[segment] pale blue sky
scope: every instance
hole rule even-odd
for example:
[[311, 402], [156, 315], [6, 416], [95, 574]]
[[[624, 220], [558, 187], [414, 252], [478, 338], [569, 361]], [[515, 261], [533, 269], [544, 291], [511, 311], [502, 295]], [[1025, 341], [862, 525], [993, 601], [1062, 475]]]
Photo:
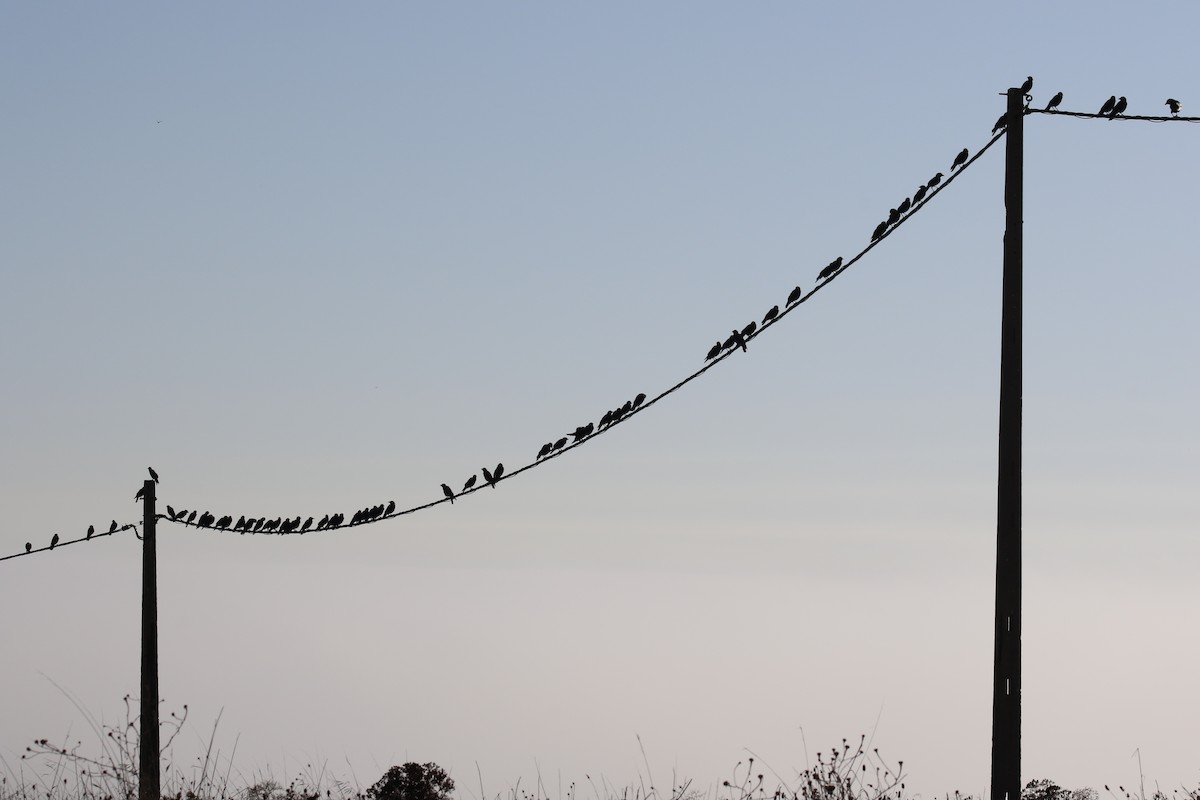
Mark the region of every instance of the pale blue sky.
[[[5, 361], [0, 551], [139, 514], [131, 500], [150, 463], [162, 474], [162, 501], [228, 514], [320, 514], [394, 499], [402, 507], [434, 499], [483, 465], [527, 463], [540, 446], [643, 390], [653, 394], [693, 371], [714, 339], [762, 314], [836, 256], [857, 253], [880, 218], [963, 148], [984, 144], [1008, 88], [1033, 73], [1035, 104], [1062, 89], [1065, 109], [1093, 111], [1112, 93], [1128, 95], [1131, 113], [1163, 113], [1167, 95], [1198, 112], [1194, 4], [763, 4], [7, 5], [1, 26], [0, 331]], [[937, 200], [803, 309], [701, 380], [581, 450], [485, 493], [405, 519], [321, 537], [249, 538], [164, 528], [160, 545], [162, 693], [204, 731], [223, 706], [222, 735], [244, 769], [289, 770], [320, 755], [369, 783], [393, 762], [437, 760], [468, 789], [478, 763], [490, 793], [542, 773], [633, 782], [642, 766], [639, 734], [661, 785], [673, 767], [702, 786], [718, 784], [749, 747], [788, 778], [819, 748], [872, 729], [882, 753], [905, 762], [915, 792], [984, 791], [988, 774], [1003, 149], [997, 146]], [[1195, 581], [1200, 478], [1194, 225], [1200, 126], [1027, 119], [1025, 330], [1025, 774], [1076, 786], [1135, 782], [1134, 748], [1163, 787], [1200, 784]], [[7, 689], [0, 698], [0, 753], [10, 760], [34, 737], [59, 736], [78, 715], [39, 672], [112, 719], [137, 686], [139, 546], [129, 535], [0, 565]]]

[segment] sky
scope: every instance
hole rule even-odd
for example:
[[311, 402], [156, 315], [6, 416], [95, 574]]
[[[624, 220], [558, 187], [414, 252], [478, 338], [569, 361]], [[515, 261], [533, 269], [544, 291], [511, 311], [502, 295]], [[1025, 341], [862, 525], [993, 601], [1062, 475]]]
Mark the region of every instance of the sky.
[[[1192, 35], [1200, 20], [1194, 3], [721, 3], [295, 4], [9, 4], [0, 30], [3, 413], [0, 417], [0, 554], [141, 515], [132, 497], [153, 465], [161, 504], [254, 516], [317, 515], [395, 500], [402, 508], [433, 500], [483, 466], [528, 464], [541, 446], [643, 391], [655, 395], [701, 366], [707, 349], [867, 243], [875, 224], [962, 149], [984, 145], [1009, 88], [1033, 74], [1035, 107], [1061, 89], [1064, 109], [1093, 112], [1113, 93], [1129, 97], [1129, 113], [1162, 114], [1167, 96], [1200, 110]], [[306, 537], [241, 536], [161, 525], [158, 537], [160, 683], [166, 709], [190, 708], [173, 758], [185, 765], [214, 740], [240, 774], [289, 776], [315, 763], [366, 788], [393, 763], [437, 761], [469, 797], [558, 782], [717, 786], [751, 753], [789, 783], [828, 745], [867, 734], [917, 797], [986, 792], [989, 768], [1004, 149], [998, 146], [824, 292], [698, 380], [585, 446], [495, 488], [391, 522]], [[1150, 789], [1200, 785], [1196, 625], [1200, 456], [1194, 225], [1200, 127], [1031, 115], [1025, 120], [1023, 780], [1046, 776], [1067, 787], [1137, 784], [1139, 756]], [[73, 702], [114, 723], [138, 688], [140, 542], [128, 533], [0, 564], [5, 691], [0, 694], [0, 754], [11, 770], [32, 738], [95, 740]]]

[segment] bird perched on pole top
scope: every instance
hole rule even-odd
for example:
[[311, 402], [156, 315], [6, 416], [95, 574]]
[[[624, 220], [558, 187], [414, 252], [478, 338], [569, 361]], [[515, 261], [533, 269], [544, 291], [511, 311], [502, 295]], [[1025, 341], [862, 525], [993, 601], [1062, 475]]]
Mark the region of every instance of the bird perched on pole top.
[[1119, 97], [1110, 114], [1110, 120], [1123, 113], [1124, 113], [1127, 108], [1127, 100], [1125, 96]]
[[1102, 116], [1107, 115], [1113, 110], [1117, 102], [1117, 97], [1114, 95], [1109, 98], [1102, 106], [1099, 111], [1098, 114]]
[[952, 164], [952, 170], [963, 166], [969, 158], [969, 151], [966, 147], [962, 149], [955, 158]]
[[1178, 115], [1181, 108], [1181, 102], [1172, 98], [1168, 98], [1165, 103], [1169, 108], [1172, 115]]
[[1055, 94], [1048, 103], [1045, 110], [1048, 111], [1055, 109], [1060, 105], [1063, 99], [1063, 93], [1060, 91]]
[[148, 471], [155, 484], [159, 484], [159, 477], [156, 471], [152, 467], [148, 467]]
[[1029, 75], [1020, 88], [1022, 94], [1028, 97], [1030, 93], [1033, 86], [1033, 77]]

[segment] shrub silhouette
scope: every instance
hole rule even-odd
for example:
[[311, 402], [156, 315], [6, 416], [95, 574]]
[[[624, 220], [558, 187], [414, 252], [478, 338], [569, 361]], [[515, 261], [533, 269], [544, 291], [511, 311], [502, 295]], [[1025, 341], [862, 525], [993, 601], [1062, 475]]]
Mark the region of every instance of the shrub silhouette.
[[423, 765], [408, 761], [402, 766], [393, 766], [384, 774], [382, 778], [367, 790], [367, 796], [373, 800], [448, 800], [454, 789], [454, 782], [436, 763], [430, 762]]

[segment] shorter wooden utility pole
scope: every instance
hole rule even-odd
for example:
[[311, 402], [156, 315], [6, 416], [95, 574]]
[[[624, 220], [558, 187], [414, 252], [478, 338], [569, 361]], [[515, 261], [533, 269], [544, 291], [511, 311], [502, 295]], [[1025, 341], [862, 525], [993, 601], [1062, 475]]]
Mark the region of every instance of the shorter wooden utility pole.
[[156, 535], [155, 480], [145, 480], [143, 488], [143, 560], [140, 717], [139, 722], [140, 745], [139, 750], [139, 800], [161, 800], [160, 785], [160, 753], [156, 568]]

